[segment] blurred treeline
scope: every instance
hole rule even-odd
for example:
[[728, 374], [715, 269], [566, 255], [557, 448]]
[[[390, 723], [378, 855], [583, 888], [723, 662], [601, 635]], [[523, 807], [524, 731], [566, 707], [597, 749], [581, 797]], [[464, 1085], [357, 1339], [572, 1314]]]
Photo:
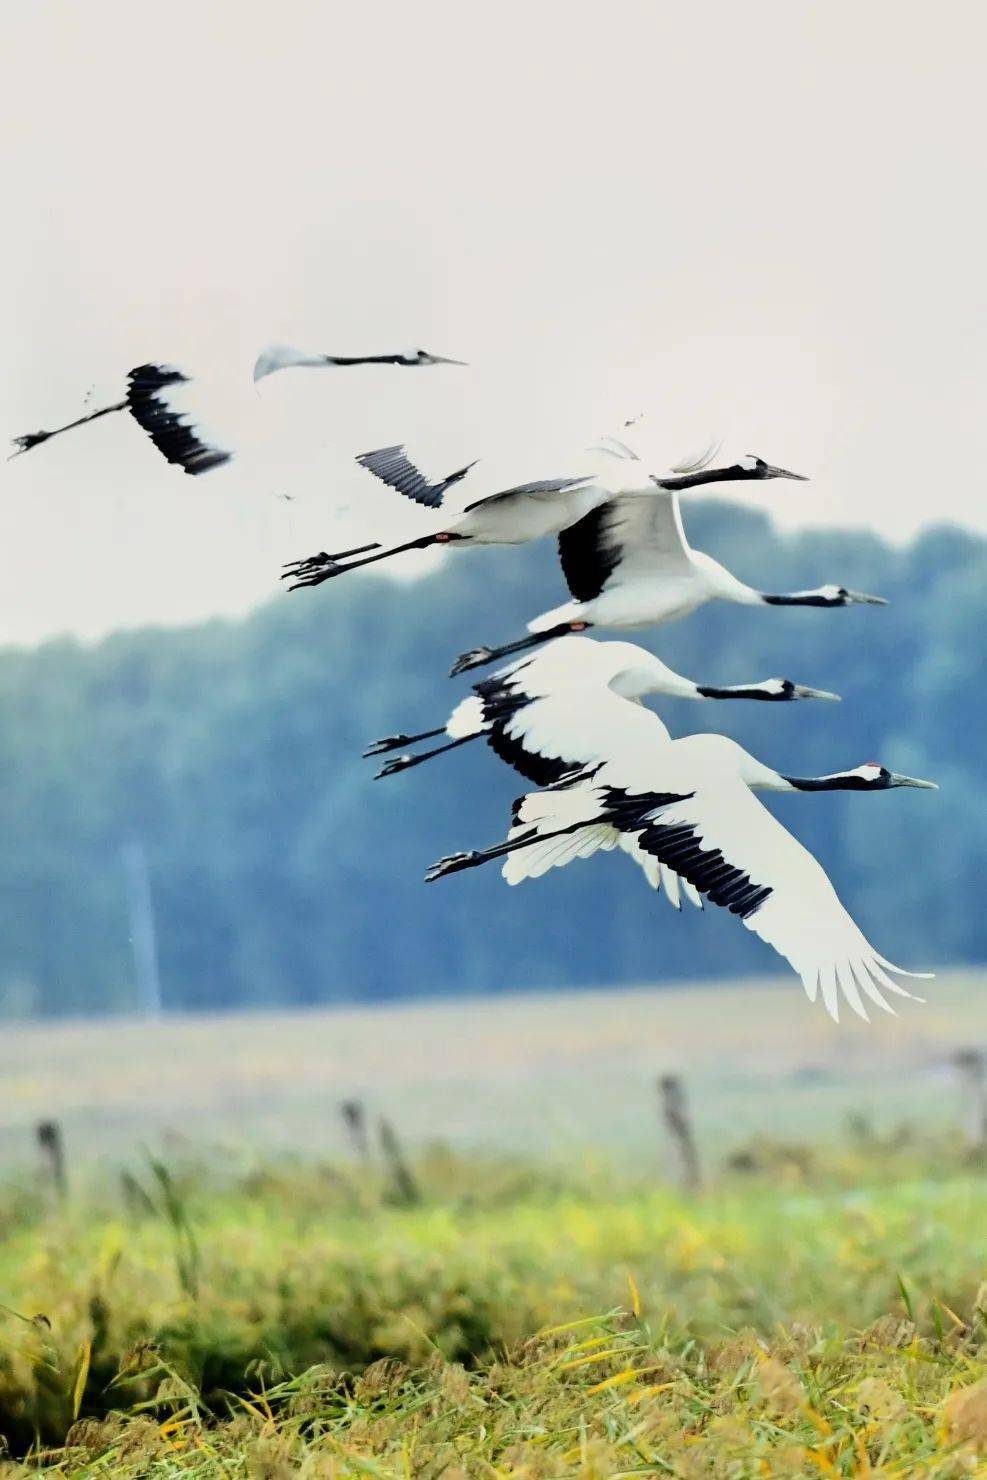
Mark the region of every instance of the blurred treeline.
[[[442, 853], [499, 839], [521, 781], [477, 744], [379, 784], [360, 752], [371, 738], [440, 725], [467, 683], [446, 678], [451, 660], [466, 647], [520, 636], [527, 618], [565, 598], [550, 545], [525, 550], [454, 552], [438, 573], [413, 583], [364, 575], [274, 600], [247, 620], [118, 634], [91, 648], [66, 639], [0, 655], [0, 997], [5, 1012], [46, 1014], [126, 1009], [136, 1003], [124, 855], [137, 842], [148, 862], [166, 1007], [202, 1008], [716, 977], [782, 969], [772, 952], [720, 911], [672, 913], [625, 860], [604, 855], [511, 891], [492, 867], [425, 888], [421, 874]], [[806, 775], [875, 760], [940, 781], [942, 792], [776, 798], [774, 808], [820, 859], [879, 950], [914, 968], [987, 960], [987, 916], [980, 897], [987, 870], [987, 803], [981, 759], [987, 722], [987, 542], [952, 527], [933, 528], [901, 550], [854, 531], [780, 536], [765, 518], [735, 505], [690, 505], [689, 537], [761, 589], [795, 589], [830, 581], [888, 596], [891, 606], [835, 611], [710, 607], [685, 622], [637, 637], [688, 676], [721, 684], [781, 675], [843, 693], [843, 705], [657, 704], [675, 734], [718, 727], [779, 768]]]

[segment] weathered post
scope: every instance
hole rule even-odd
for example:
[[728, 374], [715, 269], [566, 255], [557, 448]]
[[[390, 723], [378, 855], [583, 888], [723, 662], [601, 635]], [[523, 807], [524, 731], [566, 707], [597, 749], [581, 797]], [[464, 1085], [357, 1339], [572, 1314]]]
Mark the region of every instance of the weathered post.
[[397, 1134], [389, 1120], [382, 1116], [378, 1123], [378, 1134], [384, 1159], [392, 1178], [393, 1200], [410, 1206], [421, 1202], [421, 1195], [418, 1185], [405, 1159]]
[[660, 1103], [665, 1125], [676, 1149], [682, 1185], [687, 1191], [697, 1191], [701, 1185], [701, 1176], [697, 1148], [688, 1109], [684, 1085], [677, 1075], [667, 1074], [660, 1077], [658, 1084]]
[[359, 1100], [344, 1100], [339, 1107], [353, 1152], [361, 1160], [370, 1161], [370, 1149], [364, 1105]]
[[36, 1125], [36, 1136], [48, 1178], [59, 1201], [64, 1201], [67, 1193], [67, 1179], [63, 1140], [60, 1124], [54, 1120], [45, 1120]]
[[953, 1063], [959, 1074], [965, 1140], [971, 1150], [981, 1152], [987, 1150], [987, 1056], [982, 1049], [966, 1047], [957, 1050], [953, 1056]]

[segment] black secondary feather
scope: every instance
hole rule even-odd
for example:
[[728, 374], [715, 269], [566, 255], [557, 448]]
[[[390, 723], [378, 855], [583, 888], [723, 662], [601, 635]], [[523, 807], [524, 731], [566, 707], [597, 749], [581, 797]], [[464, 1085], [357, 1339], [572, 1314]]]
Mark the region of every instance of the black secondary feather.
[[377, 449], [358, 456], [356, 461], [383, 482], [413, 501], [426, 507], [437, 508], [441, 506], [446, 491], [466, 476], [475, 463], [474, 461], [435, 483], [430, 483], [407, 456], [402, 443], [393, 446]]
[[198, 435], [185, 416], [171, 409], [162, 393], [170, 386], [188, 382], [188, 377], [172, 367], [146, 363], [130, 371], [128, 378], [127, 406], [132, 416], [148, 434], [154, 444], [170, 463], [181, 466], [186, 473], [195, 476], [230, 461], [233, 454], [208, 445]]
[[558, 547], [561, 566], [566, 583], [574, 599], [581, 601], [592, 601], [601, 594], [606, 582], [620, 561], [621, 551], [619, 543], [613, 539], [610, 527], [610, 507], [605, 504], [595, 509], [558, 535]]

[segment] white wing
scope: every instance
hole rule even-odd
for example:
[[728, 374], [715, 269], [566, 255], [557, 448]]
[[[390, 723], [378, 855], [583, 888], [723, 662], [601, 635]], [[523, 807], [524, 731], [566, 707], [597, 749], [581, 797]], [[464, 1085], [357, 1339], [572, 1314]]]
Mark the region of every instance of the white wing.
[[[915, 975], [891, 964], [871, 946], [843, 906], [820, 863], [764, 808], [740, 778], [728, 777], [657, 807], [636, 837], [642, 849], [679, 873], [712, 902], [740, 916], [746, 926], [792, 963], [811, 1001], [819, 994], [828, 1012], [837, 1021], [840, 995], [860, 1017], [868, 1018], [864, 998], [889, 1012], [893, 1011], [883, 992], [908, 997], [913, 996], [888, 974]], [[688, 783], [687, 767], [669, 767], [677, 788]], [[597, 787], [613, 768], [604, 768], [594, 780]], [[686, 740], [670, 747], [689, 746]]]
[[528, 699], [547, 696], [574, 682], [592, 683], [598, 679], [604, 684], [609, 682], [614, 665], [611, 653], [616, 644], [572, 634], [553, 639], [542, 647], [495, 671], [489, 681], [509, 683], [513, 690]]
[[[474, 687], [484, 703], [489, 744], [498, 756], [540, 787], [551, 787], [573, 771], [596, 766], [611, 753], [615, 725], [620, 727], [626, 742], [648, 750], [669, 740], [669, 732], [656, 713], [616, 696], [609, 688], [569, 682], [543, 697], [523, 698], [524, 669], [517, 665], [505, 684], [494, 679]], [[674, 871], [642, 850], [634, 837], [608, 824], [597, 824], [559, 838], [540, 839], [508, 856], [502, 871], [507, 882], [515, 884], [595, 852], [620, 847], [642, 870], [651, 888], [664, 891], [672, 906], [681, 909], [681, 894], [702, 909], [701, 895]], [[508, 840], [515, 840], [531, 823], [529, 814], [543, 807], [546, 820], [540, 831], [551, 832], [558, 828], [556, 797], [565, 806], [565, 792], [547, 792], [547, 805], [526, 798]], [[588, 639], [561, 639], [558, 643], [581, 642], [602, 649]], [[539, 685], [550, 682], [549, 672], [541, 670]]]
[[681, 518], [676, 491], [657, 491], [653, 494], [625, 494], [603, 504], [560, 533], [557, 543], [564, 577], [574, 599], [581, 601], [593, 600], [605, 589], [640, 579], [660, 579], [662, 575], [673, 576], [689, 570], [689, 548]]

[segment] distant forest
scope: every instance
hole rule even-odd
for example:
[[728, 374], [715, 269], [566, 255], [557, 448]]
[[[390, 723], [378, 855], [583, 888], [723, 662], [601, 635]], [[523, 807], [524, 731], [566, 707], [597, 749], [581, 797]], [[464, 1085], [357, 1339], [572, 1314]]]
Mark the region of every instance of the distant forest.
[[[565, 598], [550, 544], [525, 549], [453, 552], [438, 573], [410, 584], [366, 574], [290, 595], [280, 593], [247, 620], [121, 633], [89, 648], [69, 639], [0, 654], [0, 1012], [54, 1014], [132, 1010], [137, 1000], [124, 857], [137, 844], [147, 862], [165, 1007], [205, 1009], [713, 978], [786, 969], [771, 951], [721, 911], [673, 913], [624, 858], [603, 855], [510, 890], [492, 867], [425, 887], [423, 871], [443, 853], [500, 839], [522, 781], [477, 743], [388, 781], [373, 782], [374, 763], [359, 758], [368, 740], [440, 724], [469, 681], [445, 676], [461, 649], [520, 636], [527, 618]], [[941, 792], [776, 797], [771, 807], [820, 858], [849, 908], [880, 950], [910, 968], [987, 960], [987, 801], [983, 762], [987, 717], [987, 542], [953, 527], [935, 527], [901, 550], [855, 531], [778, 535], [764, 517], [736, 505], [690, 505], [689, 537], [760, 588], [786, 590], [832, 581], [889, 597], [890, 606], [831, 611], [716, 607], [637, 638], [689, 677], [722, 684], [779, 675], [841, 692], [843, 705], [654, 702], [675, 733], [720, 728], [771, 764], [802, 775], [876, 760], [941, 782]]]

